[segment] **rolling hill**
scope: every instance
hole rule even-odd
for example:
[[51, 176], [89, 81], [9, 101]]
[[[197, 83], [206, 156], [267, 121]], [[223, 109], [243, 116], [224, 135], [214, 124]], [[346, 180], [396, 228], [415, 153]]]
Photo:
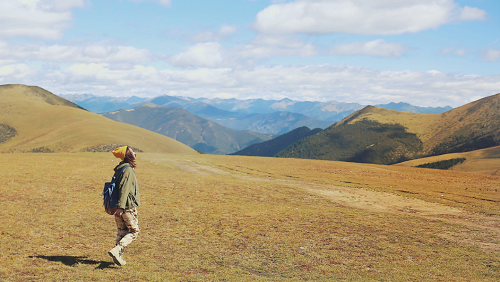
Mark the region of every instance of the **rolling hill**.
[[279, 136], [270, 140], [255, 144], [252, 145], [237, 152], [231, 154], [231, 155], [254, 156], [261, 156], [272, 157], [290, 145], [296, 142], [301, 139], [315, 134], [323, 130], [318, 128], [312, 130], [304, 126]]
[[315, 135], [296, 142], [277, 155], [280, 157], [287, 157], [321, 159], [384, 164], [389, 164], [429, 156], [457, 152], [465, 152], [500, 145], [500, 93], [465, 105], [440, 114], [422, 114], [401, 112], [370, 106], [354, 113], [340, 122]]
[[143, 152], [182, 153], [189, 154], [195, 154], [196, 152], [184, 144], [159, 134], [134, 126], [116, 122], [91, 112], [85, 110], [71, 102], [55, 95], [39, 87], [22, 85], [0, 85], [0, 152], [72, 152], [108, 150], [118, 144], [127, 144]]
[[261, 134], [249, 131], [239, 131], [228, 128], [208, 120], [199, 117], [181, 108], [175, 107], [164, 107], [150, 103], [128, 110], [123, 110], [102, 114], [104, 116], [116, 121], [132, 124], [170, 137], [183, 143], [201, 152], [213, 154], [225, 154], [232, 153], [253, 144], [271, 139], [272, 135]]

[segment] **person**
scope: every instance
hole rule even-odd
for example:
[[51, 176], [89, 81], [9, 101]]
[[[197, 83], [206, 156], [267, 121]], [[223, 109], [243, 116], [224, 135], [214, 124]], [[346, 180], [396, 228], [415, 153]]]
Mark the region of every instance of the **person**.
[[137, 208], [140, 204], [140, 198], [139, 191], [135, 174], [136, 160], [136, 155], [132, 148], [128, 146], [122, 146], [113, 151], [114, 156], [122, 160], [114, 169], [115, 173], [119, 172], [124, 167], [128, 165], [117, 178], [115, 183], [118, 194], [118, 200], [117, 209], [114, 216], [117, 227], [116, 244], [108, 253], [112, 258], [115, 264], [122, 266], [126, 264], [126, 262], [122, 256], [125, 248], [137, 238], [139, 233], [138, 217]]

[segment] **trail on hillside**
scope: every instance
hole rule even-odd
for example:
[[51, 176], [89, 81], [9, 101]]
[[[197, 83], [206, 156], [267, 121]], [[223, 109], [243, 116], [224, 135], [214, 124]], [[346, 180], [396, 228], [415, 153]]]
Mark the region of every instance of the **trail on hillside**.
[[487, 215], [479, 213], [475, 213], [437, 203], [429, 202], [415, 198], [402, 196], [394, 193], [377, 191], [359, 187], [350, 187], [326, 184], [316, 183], [300, 180], [289, 180], [255, 176], [242, 173], [232, 173], [208, 165], [204, 165], [193, 162], [187, 164], [176, 163], [176, 165], [194, 173], [206, 174], [208, 173], [229, 175], [250, 181], [273, 183], [301, 189], [313, 194], [327, 198], [339, 204], [368, 211], [375, 212], [401, 214], [436, 220], [468, 226], [471, 230], [467, 234], [463, 234], [451, 232], [439, 235], [447, 239], [458, 242], [479, 247], [483, 250], [491, 252], [496, 252], [500, 251], [500, 216]]

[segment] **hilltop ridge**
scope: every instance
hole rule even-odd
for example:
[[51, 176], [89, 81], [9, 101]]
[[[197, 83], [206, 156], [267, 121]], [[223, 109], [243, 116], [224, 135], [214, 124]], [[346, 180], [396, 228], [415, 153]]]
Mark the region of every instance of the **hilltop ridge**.
[[73, 103], [55, 95], [46, 90], [39, 87], [22, 85], [0, 85], [0, 152], [77, 152], [107, 148], [114, 144], [126, 144], [145, 152], [182, 153], [192, 154], [197, 152], [181, 143], [165, 136], [131, 125], [116, 122], [85, 110]]
[[463, 152], [492, 147], [500, 144], [500, 94], [496, 94], [448, 111], [440, 114], [429, 114], [409, 113], [390, 110], [372, 106], [368, 106], [352, 114], [341, 121], [319, 133], [296, 142], [281, 152], [276, 156], [283, 157], [308, 158], [388, 164], [429, 156], [457, 152]]
[[[16, 99], [27, 99], [31, 101], [35, 101], [44, 102], [51, 105], [61, 105], [81, 109], [85, 109], [70, 101], [60, 97], [40, 87], [36, 86], [30, 86], [19, 84], [8, 84], [4, 85], [0, 85], [0, 92], [8, 91], [16, 94]], [[3, 99], [7, 99], [7, 96], [2, 96]]]

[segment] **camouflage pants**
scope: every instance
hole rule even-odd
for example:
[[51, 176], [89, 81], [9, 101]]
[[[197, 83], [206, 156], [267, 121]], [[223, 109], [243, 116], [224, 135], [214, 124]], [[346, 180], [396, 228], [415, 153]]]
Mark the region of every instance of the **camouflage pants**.
[[132, 242], [138, 237], [139, 229], [138, 222], [138, 218], [137, 207], [129, 210], [125, 210], [121, 216], [115, 214], [115, 219], [117, 227], [116, 245], [120, 247], [120, 253]]

